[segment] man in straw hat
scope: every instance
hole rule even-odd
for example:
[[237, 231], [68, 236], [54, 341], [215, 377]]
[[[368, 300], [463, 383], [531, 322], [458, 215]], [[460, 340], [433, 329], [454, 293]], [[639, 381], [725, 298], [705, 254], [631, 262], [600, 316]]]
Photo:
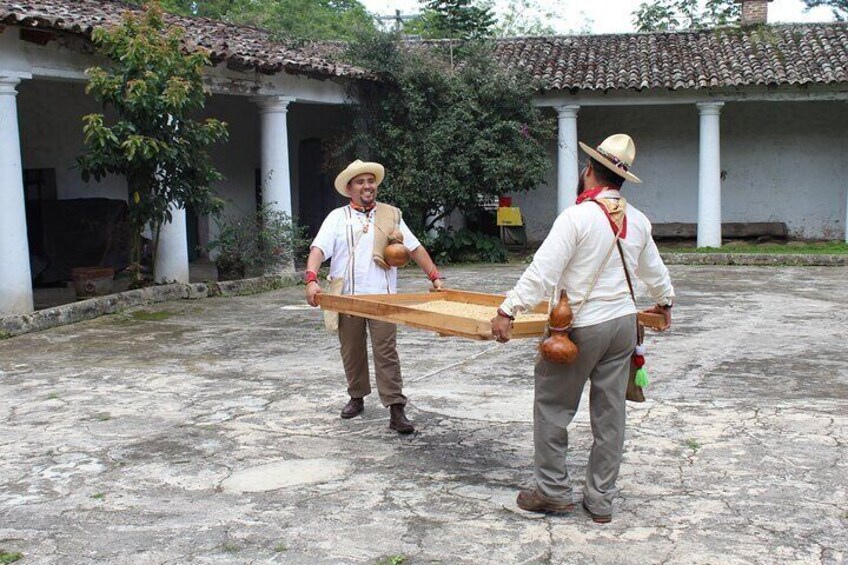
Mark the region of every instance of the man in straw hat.
[[625, 399], [632, 357], [637, 344], [637, 325], [631, 278], [636, 274], [646, 285], [657, 306], [648, 311], [663, 314], [666, 328], [670, 325], [674, 290], [668, 273], [651, 235], [651, 224], [642, 212], [627, 203], [619, 191], [624, 181], [641, 182], [630, 170], [635, 156], [635, 146], [629, 135], [617, 134], [607, 138], [595, 149], [580, 142], [580, 146], [590, 157], [580, 176], [577, 204], [561, 212], [533, 260], [499, 308], [497, 316], [492, 320], [494, 338], [503, 343], [511, 338], [511, 322], [516, 314], [533, 308], [541, 301], [566, 289], [574, 316], [569, 337], [580, 350], [574, 364], [556, 364], [540, 358], [535, 366], [534, 431], [535, 457], [535, 488], [518, 493], [517, 505], [527, 511], [551, 513], [569, 512], [574, 508], [566, 461], [568, 442], [567, 427], [577, 411], [586, 380], [590, 381], [590, 413], [593, 442], [588, 461], [583, 492], [582, 506], [596, 523], [610, 522], [623, 447], [625, 422]]
[[[318, 283], [317, 272], [323, 260], [330, 259], [330, 279], [342, 283], [337, 291], [344, 295], [396, 293], [397, 281], [397, 268], [387, 264], [383, 251], [392, 232], [399, 231], [412, 259], [418, 264], [436, 289], [442, 288], [442, 277], [428, 253], [404, 222], [399, 209], [377, 201], [378, 188], [384, 177], [384, 167], [379, 163], [356, 160], [348, 165], [335, 179], [335, 189], [350, 201], [349, 205], [333, 210], [324, 221], [311, 246], [306, 273], [306, 299], [310, 305], [317, 306], [316, 296], [322, 291]], [[402, 434], [414, 432], [414, 427], [404, 414], [408, 398], [403, 395], [400, 364], [396, 346], [396, 326], [390, 323], [341, 314], [338, 319], [338, 333], [350, 399], [341, 412], [341, 418], [352, 418], [364, 411], [364, 397], [371, 393], [366, 344], [366, 330], [370, 332], [377, 387], [381, 402], [390, 409], [390, 428]]]

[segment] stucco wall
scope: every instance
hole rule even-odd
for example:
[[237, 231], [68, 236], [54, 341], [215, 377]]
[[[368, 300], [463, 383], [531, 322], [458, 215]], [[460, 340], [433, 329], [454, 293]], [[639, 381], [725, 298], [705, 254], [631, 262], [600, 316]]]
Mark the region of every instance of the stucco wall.
[[[103, 111], [98, 103], [86, 93], [83, 83], [36, 80], [21, 82], [18, 99], [24, 168], [55, 168], [58, 198], [101, 197], [126, 200], [126, 184], [122, 177], [111, 176], [100, 182], [83, 182], [75, 160], [83, 151], [82, 117], [86, 114]], [[241, 216], [255, 210], [255, 174], [261, 163], [259, 107], [249, 98], [241, 96], [215, 95], [209, 98], [201, 117], [215, 117], [228, 123], [229, 140], [210, 149], [217, 169], [225, 176], [224, 180], [215, 184], [215, 191], [225, 202], [225, 215]], [[289, 152], [292, 182], [292, 207], [296, 214], [298, 207], [298, 145], [301, 140], [317, 137], [325, 139], [338, 133], [349, 118], [348, 112], [341, 106], [296, 103], [289, 106]], [[218, 232], [215, 220], [200, 218], [200, 241], [202, 245]]]
[[[722, 184], [722, 215], [725, 222], [785, 221], [794, 237], [841, 239], [844, 228], [846, 185], [842, 171], [842, 151], [848, 141], [848, 108], [843, 102], [735, 102], [724, 105], [721, 118], [721, 169], [727, 173]], [[693, 105], [668, 106], [582, 107], [578, 116], [578, 138], [592, 145], [600, 143], [607, 135], [618, 132], [630, 133], [636, 141], [638, 153], [633, 171], [645, 182], [641, 185], [625, 184], [625, 194], [634, 205], [644, 210], [656, 222], [697, 222], [699, 114]], [[556, 216], [556, 145], [551, 143], [548, 150], [553, 164], [545, 186], [513, 199], [525, 214], [529, 239], [542, 240]]]
[[35, 80], [24, 80], [19, 86], [17, 96], [23, 167], [27, 169], [54, 168], [56, 172], [57, 196], [60, 200], [83, 197], [100, 197], [126, 200], [126, 183], [123, 178], [111, 176], [98, 183], [93, 181], [87, 184], [83, 182], [75, 160], [83, 151], [82, 117], [86, 114], [103, 111], [92, 97], [86, 94], [82, 83]]

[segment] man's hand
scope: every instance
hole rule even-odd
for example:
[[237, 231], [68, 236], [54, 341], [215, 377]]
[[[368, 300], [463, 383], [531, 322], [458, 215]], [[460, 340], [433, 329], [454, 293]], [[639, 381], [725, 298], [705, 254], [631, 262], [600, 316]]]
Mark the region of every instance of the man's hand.
[[665, 322], [663, 327], [657, 328], [659, 332], [660, 331], [664, 331], [671, 327], [671, 308], [657, 305], [653, 307], [644, 311], [644, 312], [654, 314], [658, 314], [663, 316]]
[[319, 284], [313, 281], [314, 282], [307, 283], [305, 291], [306, 295], [306, 300], [310, 306], [317, 307], [318, 305], [316, 298], [322, 291]]
[[442, 279], [438, 278], [432, 281], [432, 285], [435, 290], [440, 290], [442, 289], [444, 285]]
[[511, 338], [513, 321], [508, 318], [497, 314], [491, 321], [492, 329], [492, 333], [495, 340], [501, 343], [507, 343]]

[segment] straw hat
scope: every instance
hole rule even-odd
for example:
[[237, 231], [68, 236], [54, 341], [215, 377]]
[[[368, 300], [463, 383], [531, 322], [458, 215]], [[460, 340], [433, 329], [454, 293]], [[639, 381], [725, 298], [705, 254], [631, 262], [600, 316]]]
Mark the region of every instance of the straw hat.
[[635, 145], [631, 137], [625, 134], [614, 134], [605, 139], [595, 150], [582, 142], [579, 143], [580, 147], [588, 154], [597, 161], [605, 166], [613, 172], [629, 181], [636, 183], [643, 182], [629, 171], [635, 158]]
[[350, 180], [359, 175], [367, 173], [375, 174], [376, 179], [376, 185], [379, 186], [383, 179], [385, 174], [384, 168], [381, 164], [374, 162], [364, 162], [357, 159], [348, 165], [343, 171], [339, 173], [335, 180], [334, 185], [337, 191], [344, 197], [349, 197], [350, 195], [347, 190], [347, 185]]

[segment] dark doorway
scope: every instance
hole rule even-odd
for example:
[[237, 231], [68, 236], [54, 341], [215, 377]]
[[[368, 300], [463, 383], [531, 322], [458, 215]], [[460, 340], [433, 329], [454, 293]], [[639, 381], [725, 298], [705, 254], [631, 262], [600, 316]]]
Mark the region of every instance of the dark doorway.
[[344, 203], [333, 187], [331, 180], [322, 169], [325, 158], [325, 153], [320, 139], [312, 138], [301, 141], [298, 154], [299, 182], [298, 190], [299, 198], [298, 223], [305, 228], [310, 239], [316, 235], [325, 217], [335, 208]]

